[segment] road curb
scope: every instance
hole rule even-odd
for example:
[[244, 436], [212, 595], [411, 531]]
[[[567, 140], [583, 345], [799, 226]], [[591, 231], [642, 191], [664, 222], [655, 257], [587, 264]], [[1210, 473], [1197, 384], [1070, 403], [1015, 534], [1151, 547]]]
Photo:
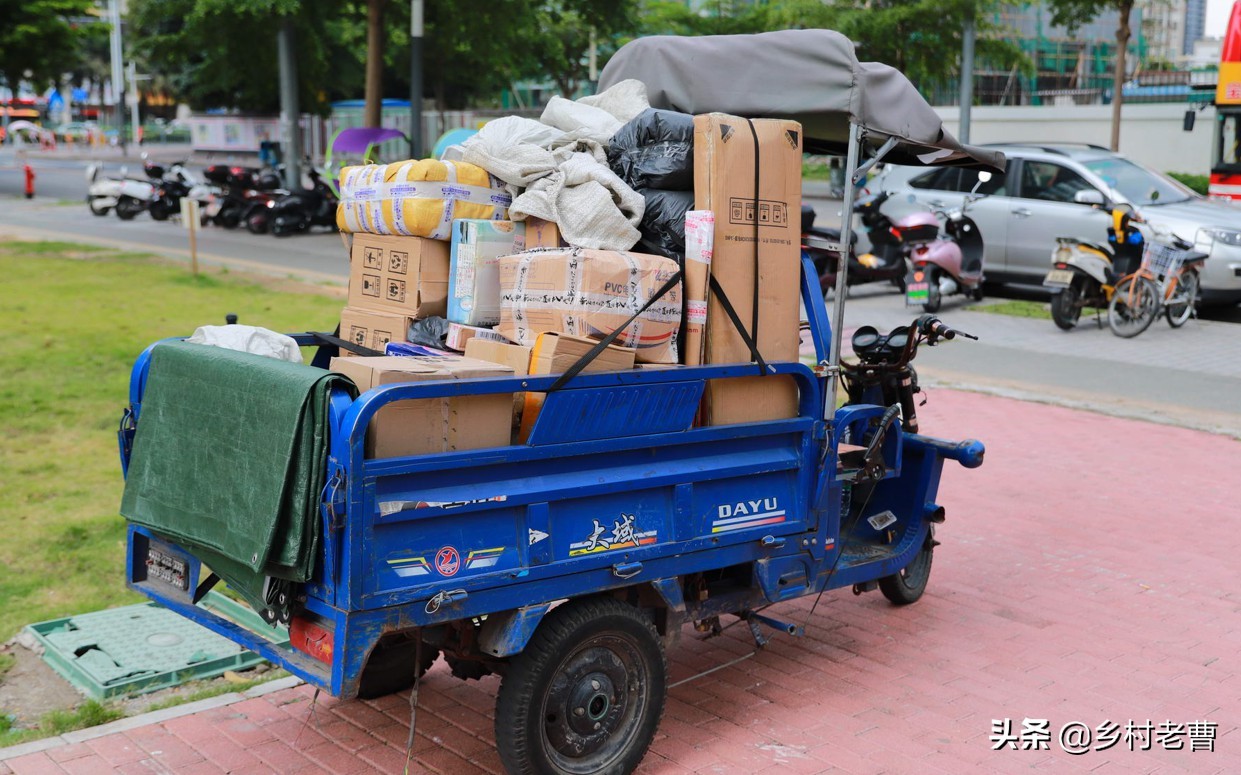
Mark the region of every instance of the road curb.
[[109, 735], [163, 722], [176, 718], [262, 696], [301, 685], [303, 681], [295, 676], [285, 677], [264, 683], [242, 692], [234, 692], [121, 719], [105, 724], [74, 731], [5, 748], [0, 748], [0, 762], [60, 747], [84, 742]]

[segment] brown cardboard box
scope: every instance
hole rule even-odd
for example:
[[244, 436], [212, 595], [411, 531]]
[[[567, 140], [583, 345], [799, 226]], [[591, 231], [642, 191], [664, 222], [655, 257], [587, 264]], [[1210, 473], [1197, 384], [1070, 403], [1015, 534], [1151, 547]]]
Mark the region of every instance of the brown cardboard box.
[[[501, 321], [495, 330], [516, 343], [533, 346], [539, 333], [558, 332], [601, 339], [628, 320], [679, 271], [673, 259], [632, 252], [567, 248], [535, 250], [500, 258]], [[615, 341], [618, 345], [637, 348], [639, 361], [676, 363], [675, 339], [681, 319], [681, 283], [677, 283], [647, 310]]]
[[447, 308], [448, 280], [450, 247], [448, 242], [417, 237], [387, 236], [359, 233], [354, 235], [351, 248], [351, 264], [348, 303], [351, 307], [404, 314], [416, 318], [445, 315]]
[[[695, 116], [694, 162], [695, 176], [695, 208], [713, 210], [716, 218], [710, 271], [722, 288], [748, 331], [753, 334], [754, 292], [758, 287], [757, 346], [763, 358], [770, 361], [795, 361], [798, 357], [800, 252], [799, 221], [801, 198], [801, 127], [797, 122], [771, 119], [748, 120], [719, 113]], [[709, 382], [704, 398], [704, 423], [710, 425], [778, 419], [797, 415], [797, 389], [791, 377], [753, 377]], [[715, 364], [751, 362], [751, 354], [713, 293], [708, 304], [704, 363]], [[754, 134], [757, 134], [758, 157], [756, 166]], [[756, 170], [760, 181], [755, 192]]]
[[556, 223], [533, 217], [527, 217], [525, 222], [526, 228], [526, 240], [525, 245], [526, 249], [545, 247], [559, 247], [567, 245], [562, 238]]
[[[345, 307], [341, 313], [340, 337], [355, 344], [383, 352], [388, 342], [406, 342], [412, 318], [399, 313], [381, 312], [351, 307]], [[342, 349], [341, 356], [350, 356], [350, 353]]]
[[[402, 401], [385, 406], [377, 412], [367, 432], [366, 455], [371, 458], [378, 458], [505, 446], [510, 444], [512, 400], [511, 393]], [[454, 356], [424, 357], [385, 356], [373, 357], [333, 358], [330, 369], [350, 377], [361, 391], [385, 385], [417, 381], [513, 376], [512, 369], [498, 364]]]
[[504, 343], [509, 342], [505, 337], [490, 328], [473, 326], [450, 322], [445, 339], [445, 347], [452, 350], [465, 351], [468, 342], [476, 338]]
[[[529, 374], [534, 375], [563, 373], [571, 367], [584, 355], [597, 345], [597, 341], [582, 337], [553, 332], [541, 334], [531, 352]], [[635, 349], [610, 345], [601, 352], [583, 368], [583, 372], [623, 371], [634, 369], [637, 353]], [[527, 440], [547, 394], [540, 392], [526, 392], [518, 443], [523, 443]]]
[[507, 366], [513, 370], [514, 375], [523, 376], [529, 373], [530, 354], [532, 348], [524, 346], [483, 339], [473, 338], [466, 341], [465, 356], [468, 358], [486, 361]]
[[[470, 338], [465, 345], [465, 357], [504, 365], [512, 369], [515, 376], [523, 376], [529, 373], [531, 348], [524, 346], [477, 338]], [[512, 426], [515, 430], [519, 427], [526, 394], [522, 392], [515, 392], [513, 400]]]

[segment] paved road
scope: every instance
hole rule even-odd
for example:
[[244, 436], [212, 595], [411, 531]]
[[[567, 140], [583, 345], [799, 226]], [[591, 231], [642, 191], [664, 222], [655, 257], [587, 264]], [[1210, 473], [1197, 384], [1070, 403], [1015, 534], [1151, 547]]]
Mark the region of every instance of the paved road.
[[[938, 500], [947, 510], [928, 591], [918, 604], [894, 609], [877, 594], [828, 593], [811, 616], [811, 599], [780, 604], [770, 614], [808, 625], [802, 639], [778, 636], [758, 655], [672, 689], [657, 737], [639, 772], [647, 775], [801, 773], [996, 775], [1034, 770], [1058, 773], [1241, 773], [1241, 629], [1235, 580], [1241, 535], [1226, 524], [1241, 499], [1238, 442], [1220, 436], [992, 396], [940, 389], [919, 413], [928, 432], [983, 439], [988, 445], [986, 463], [973, 472], [948, 464]], [[217, 698], [0, 752], [0, 773], [400, 773], [404, 767], [410, 710], [404, 693], [366, 702], [336, 702], [301, 686], [265, 694]], [[493, 730], [497, 678], [458, 682], [441, 661], [429, 672], [420, 689], [411, 772], [500, 773]], [[669, 654], [671, 680], [679, 681], [753, 651], [744, 627], [733, 627], [714, 640], [700, 641], [689, 627]], [[1079, 757], [1062, 750], [1059, 733], [1074, 721], [1094, 731], [1116, 725], [1114, 745], [1094, 741]], [[1048, 739], [1027, 734], [1028, 750], [993, 750], [996, 720], [1020, 736], [1026, 719], [1047, 721]], [[1146, 724], [1180, 734], [1153, 735], [1147, 749], [1122, 737], [1130, 721], [1138, 729]]]
[[[950, 325], [980, 336], [977, 342], [960, 339], [920, 351], [915, 365], [924, 384], [962, 386], [1027, 399], [1089, 408], [1113, 414], [1202, 429], [1241, 438], [1241, 327], [1233, 323], [1193, 320], [1175, 331], [1160, 320], [1138, 338], [1120, 339], [1086, 319], [1073, 332], [1060, 332], [1049, 319], [1022, 318], [979, 312], [976, 304], [948, 300], [938, 315]], [[847, 338], [857, 326], [869, 324], [883, 331], [910, 323], [922, 310], [905, 308], [900, 294], [878, 285], [854, 288], [846, 305], [844, 352], [851, 353]]]

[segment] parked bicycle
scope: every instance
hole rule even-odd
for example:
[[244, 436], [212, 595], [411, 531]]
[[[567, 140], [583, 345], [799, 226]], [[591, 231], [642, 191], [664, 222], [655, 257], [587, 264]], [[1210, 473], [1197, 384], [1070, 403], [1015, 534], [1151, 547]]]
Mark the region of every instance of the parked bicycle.
[[1144, 332], [1162, 311], [1171, 327], [1178, 328], [1196, 314], [1196, 304], [1199, 293], [1199, 272], [1208, 254], [1194, 250], [1195, 244], [1174, 235], [1167, 235], [1167, 244], [1146, 239], [1141, 268], [1125, 276], [1117, 283], [1108, 307], [1108, 324], [1114, 335], [1126, 338], [1134, 337]]

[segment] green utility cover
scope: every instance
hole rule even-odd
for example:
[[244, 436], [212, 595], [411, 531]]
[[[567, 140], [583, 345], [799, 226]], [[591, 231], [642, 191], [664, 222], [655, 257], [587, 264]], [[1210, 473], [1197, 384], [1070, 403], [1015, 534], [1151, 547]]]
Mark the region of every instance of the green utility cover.
[[[94, 699], [102, 700], [145, 693], [217, 676], [228, 670], [245, 670], [264, 662], [260, 656], [153, 602], [90, 613], [29, 625], [25, 628], [44, 648], [43, 659], [59, 674]], [[257, 632], [268, 633], [268, 639], [281, 644], [288, 644], [287, 629], [267, 626], [249, 608], [211, 591], [200, 605]]]

